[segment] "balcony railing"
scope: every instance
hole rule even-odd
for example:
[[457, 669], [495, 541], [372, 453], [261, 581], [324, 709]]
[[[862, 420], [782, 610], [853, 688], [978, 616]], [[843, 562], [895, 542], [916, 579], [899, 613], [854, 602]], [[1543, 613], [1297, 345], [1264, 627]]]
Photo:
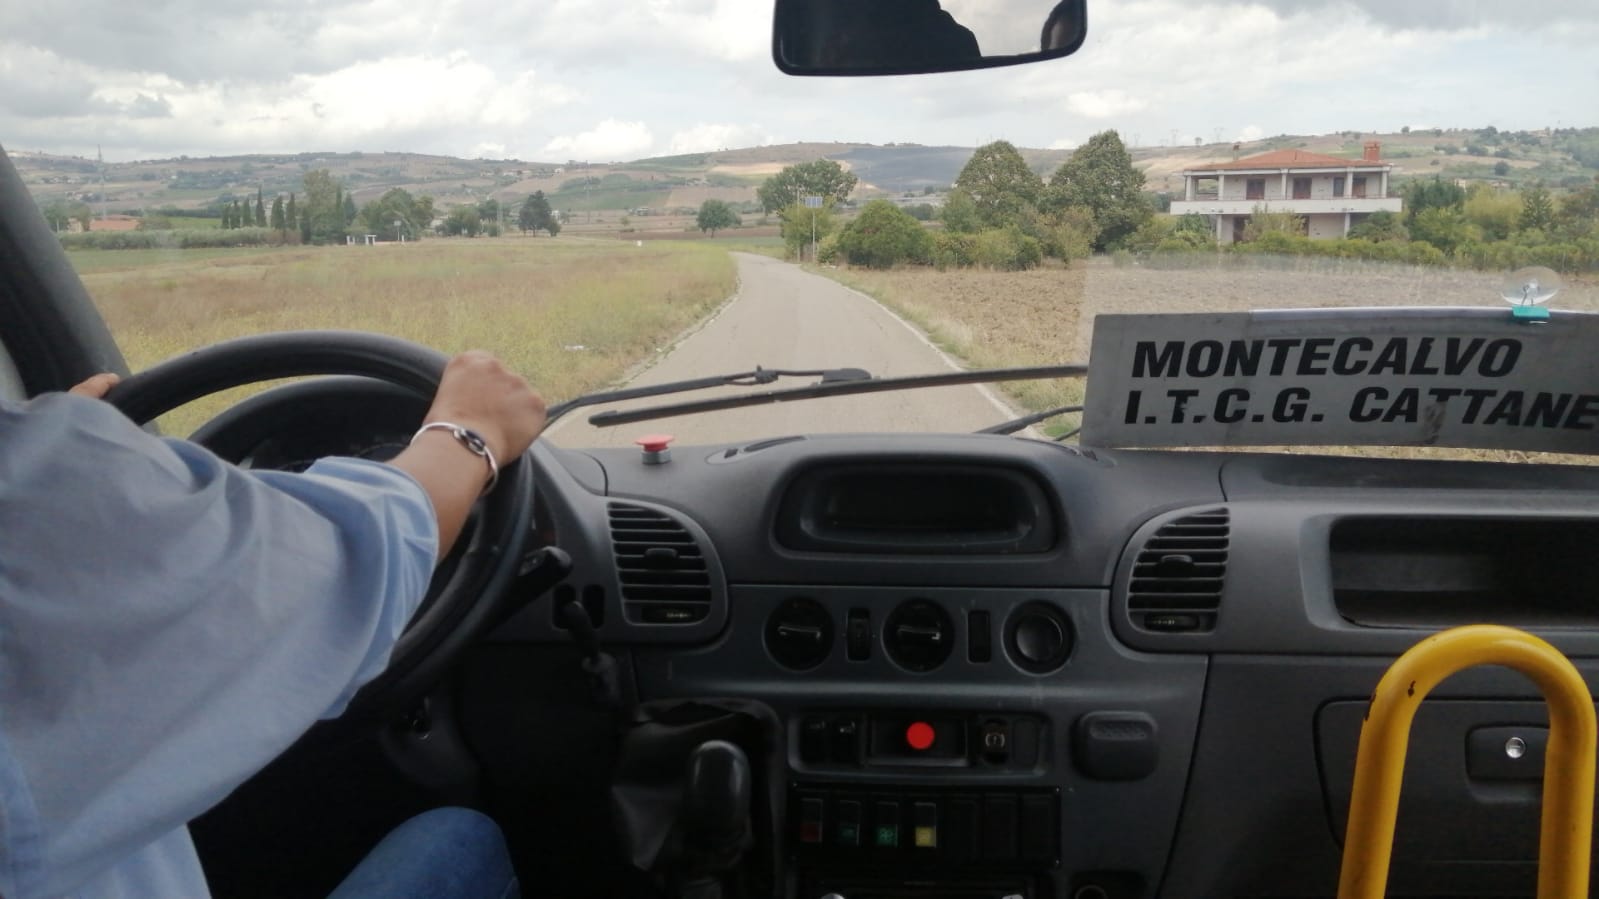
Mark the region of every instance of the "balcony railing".
[[1268, 212], [1289, 212], [1299, 214], [1332, 214], [1351, 213], [1360, 214], [1384, 211], [1399, 213], [1402, 208], [1402, 200], [1398, 197], [1365, 198], [1344, 197], [1309, 199], [1198, 199], [1191, 201], [1172, 201], [1171, 213], [1175, 215], [1190, 214], [1213, 215], [1249, 215], [1258, 207]]

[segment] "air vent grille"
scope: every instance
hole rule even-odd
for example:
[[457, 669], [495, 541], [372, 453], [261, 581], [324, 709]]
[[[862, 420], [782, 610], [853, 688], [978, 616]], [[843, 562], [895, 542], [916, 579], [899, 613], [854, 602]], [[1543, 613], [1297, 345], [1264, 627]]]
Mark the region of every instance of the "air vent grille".
[[607, 507], [611, 538], [625, 614], [630, 622], [638, 624], [691, 624], [705, 619], [709, 614], [713, 596], [711, 576], [704, 553], [692, 535], [682, 523], [664, 512], [632, 504], [612, 503]]
[[1128, 588], [1128, 609], [1134, 623], [1145, 630], [1163, 632], [1206, 632], [1214, 629], [1224, 581], [1230, 538], [1230, 517], [1227, 508], [1217, 508], [1178, 518], [1162, 526], [1145, 542], [1134, 561]]

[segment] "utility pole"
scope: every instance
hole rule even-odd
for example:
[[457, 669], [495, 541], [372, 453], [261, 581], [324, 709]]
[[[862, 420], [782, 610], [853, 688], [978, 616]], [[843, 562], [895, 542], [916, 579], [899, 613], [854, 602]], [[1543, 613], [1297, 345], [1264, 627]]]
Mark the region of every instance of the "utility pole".
[[103, 153], [101, 147], [97, 144], [97, 161], [99, 170], [101, 210], [101, 221], [105, 221], [107, 217], [107, 208], [106, 189], [105, 168], [103, 160]]

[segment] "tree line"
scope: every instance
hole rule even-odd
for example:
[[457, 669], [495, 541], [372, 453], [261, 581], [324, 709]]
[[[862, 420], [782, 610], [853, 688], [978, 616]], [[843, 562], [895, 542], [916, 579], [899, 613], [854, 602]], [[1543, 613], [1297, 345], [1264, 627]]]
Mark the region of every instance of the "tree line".
[[[918, 216], [886, 200], [871, 200], [850, 223], [839, 229], [834, 210], [856, 186], [858, 179], [830, 159], [787, 167], [757, 190], [765, 211], [779, 213], [785, 242], [794, 256], [816, 237], [818, 258], [825, 263], [841, 256], [852, 264], [883, 268], [906, 262], [952, 267], [1031, 268], [1048, 256], [1069, 260], [1118, 246], [1154, 216], [1154, 207], [1143, 189], [1145, 181], [1115, 130], [1095, 135], [1045, 179], [1031, 169], [1013, 144], [1001, 140], [979, 147], [963, 167], [938, 215], [943, 229], [931, 232], [920, 224]], [[821, 207], [806, 207], [802, 201], [806, 196], [821, 197]]]
[[[1436, 176], [1407, 182], [1399, 191], [1404, 201], [1402, 213], [1376, 212], [1351, 228], [1346, 239], [1312, 240], [1305, 236], [1303, 218], [1291, 214], [1255, 212], [1248, 220], [1242, 242], [1228, 248], [1235, 252], [1318, 256], [1458, 267], [1487, 271], [1506, 271], [1539, 264], [1564, 272], [1599, 271], [1599, 178], [1558, 198], [1542, 183], [1520, 190], [1507, 190], [1480, 183], [1465, 187]], [[1165, 251], [1170, 247], [1135, 245], [1134, 249]]]
[[[885, 200], [872, 200], [851, 223], [840, 228], [834, 212], [857, 182], [836, 163], [824, 159], [785, 169], [758, 190], [764, 208], [779, 213], [790, 255], [802, 255], [816, 233], [819, 259], [881, 268], [907, 262], [949, 267], [1029, 268], [1048, 256], [1070, 261], [1099, 251], [1137, 257], [1156, 253], [1217, 252], [1212, 224], [1206, 217], [1162, 215], [1119, 135], [1113, 130], [1093, 135], [1046, 179], [1033, 171], [1013, 144], [1000, 140], [978, 148], [962, 169], [937, 216], [943, 228], [933, 232], [919, 226], [914, 215]], [[1519, 191], [1478, 184], [1467, 188], [1435, 176], [1403, 185], [1404, 213], [1374, 213], [1355, 225], [1344, 240], [1310, 240], [1301, 216], [1259, 210], [1247, 220], [1242, 242], [1228, 246], [1230, 252], [1317, 255], [1503, 270], [1537, 263], [1566, 272], [1599, 270], [1599, 180], [1557, 196], [1541, 183]], [[805, 196], [823, 196], [821, 209], [805, 208], [798, 200]]]

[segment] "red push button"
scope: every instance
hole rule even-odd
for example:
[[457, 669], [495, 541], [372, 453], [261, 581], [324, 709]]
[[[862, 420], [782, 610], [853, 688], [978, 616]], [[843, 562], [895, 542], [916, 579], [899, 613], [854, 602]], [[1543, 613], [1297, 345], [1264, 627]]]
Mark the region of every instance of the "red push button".
[[657, 453], [666, 450], [674, 439], [674, 435], [658, 434], [651, 434], [638, 437], [634, 442], [641, 447], [645, 453]]
[[905, 733], [906, 742], [913, 750], [922, 751], [929, 749], [933, 744], [936, 738], [936, 732], [930, 724], [918, 720], [908, 726]]

